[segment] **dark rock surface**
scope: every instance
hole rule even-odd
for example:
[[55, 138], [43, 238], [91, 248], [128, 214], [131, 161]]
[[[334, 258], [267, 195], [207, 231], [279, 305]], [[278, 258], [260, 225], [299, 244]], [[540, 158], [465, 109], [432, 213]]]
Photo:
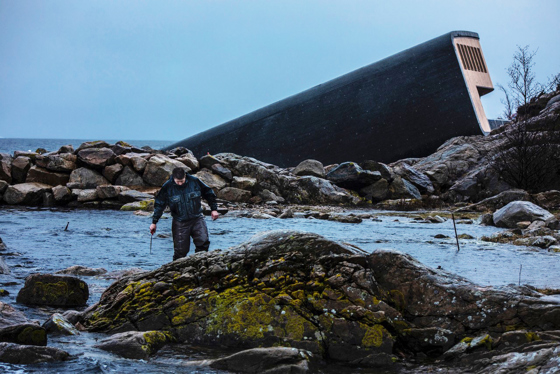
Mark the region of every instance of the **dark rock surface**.
[[98, 186], [103, 185], [110, 184], [108, 180], [105, 178], [98, 172], [94, 170], [83, 167], [74, 170], [71, 172], [69, 182], [66, 186], [70, 188], [89, 189], [95, 188]]
[[42, 203], [43, 192], [50, 191], [52, 186], [44, 184], [38, 183], [20, 183], [22, 184], [13, 185], [9, 186], [4, 193], [3, 197], [4, 201], [8, 204], [15, 204], [38, 205]]
[[77, 152], [78, 160], [84, 164], [96, 169], [101, 169], [108, 165], [114, 163], [115, 154], [111, 149], [103, 147], [104, 148], [91, 148], [83, 149]]
[[37, 166], [33, 166], [28, 170], [26, 181], [31, 183], [32, 182], [47, 184], [53, 186], [57, 186], [61, 185], [64, 186], [69, 182], [69, 175], [67, 174], [48, 171], [48, 170]]
[[284, 347], [274, 347], [272, 348], [256, 348], [242, 351], [232, 355], [212, 361], [209, 366], [216, 369], [225, 370], [235, 372], [261, 374], [286, 373], [301, 374], [309, 372], [308, 362], [312, 356], [310, 352], [300, 349]]
[[326, 175], [326, 179], [331, 181], [340, 187], [358, 190], [372, 184], [381, 179], [381, 173], [362, 169], [359, 165], [353, 162], [344, 162], [332, 170]]
[[129, 166], [125, 166], [124, 168], [115, 181], [115, 185], [130, 186], [130, 187], [137, 186], [145, 186], [147, 185], [142, 176], [137, 173]]
[[[164, 331], [178, 341], [198, 345], [246, 348], [288, 346], [352, 365], [365, 366], [391, 366], [397, 355], [406, 359], [421, 355], [439, 358], [462, 341], [488, 335], [496, 342], [506, 332], [523, 329], [543, 335], [560, 329], [560, 304], [527, 287], [481, 287], [455, 275], [426, 267], [408, 255], [395, 251], [380, 249], [370, 255], [356, 248], [334, 243], [318, 235], [291, 231], [275, 231], [257, 235], [247, 242], [223, 252], [219, 251], [198, 254], [173, 262], [153, 271], [121, 278], [105, 291], [99, 303], [85, 314], [85, 326], [92, 331]], [[452, 363], [465, 366], [470, 356], [481, 352], [473, 346], [458, 355], [445, 355]], [[487, 350], [485, 340], [480, 338], [480, 346]]]
[[89, 296], [89, 291], [87, 283], [77, 278], [69, 276], [59, 276], [48, 274], [32, 274], [26, 278], [24, 287], [19, 292], [17, 296], [17, 302], [30, 305], [43, 305], [69, 307], [72, 306], [81, 306], [85, 305]]
[[12, 183], [25, 183], [28, 171], [32, 164], [30, 157], [20, 156], [15, 158], [12, 162], [11, 168], [12, 178]]
[[113, 353], [126, 358], [137, 359], [146, 359], [155, 353], [167, 343], [173, 341], [172, 336], [168, 333], [157, 331], [137, 332], [139, 331], [131, 331], [127, 332], [115, 334], [101, 341], [96, 347]]
[[26, 323], [22, 324], [10, 325], [6, 327], [0, 328], [0, 342], [5, 342], [28, 345], [47, 346], [47, 334], [44, 328], [35, 324]]
[[35, 364], [45, 362], [50, 362], [63, 361], [69, 359], [69, 354], [66, 352], [57, 348], [49, 347], [44, 347], [28, 345], [23, 345], [11, 343], [0, 343], [0, 362], [4, 362], [14, 364], [22, 364], [26, 365], [31, 364]]

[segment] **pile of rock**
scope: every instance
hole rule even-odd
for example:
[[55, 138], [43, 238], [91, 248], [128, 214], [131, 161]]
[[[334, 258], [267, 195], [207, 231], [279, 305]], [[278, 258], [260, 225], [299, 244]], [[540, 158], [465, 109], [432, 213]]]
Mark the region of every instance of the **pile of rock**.
[[401, 166], [394, 171], [391, 167], [372, 161], [366, 161], [360, 165], [350, 162], [325, 167], [317, 160], [305, 160], [295, 168], [285, 169], [250, 158], [228, 153], [202, 156], [199, 161], [187, 148], [177, 148], [165, 153], [147, 148], [137, 148], [121, 142], [112, 145], [103, 141], [85, 142], [75, 150], [70, 146], [63, 146], [58, 151], [45, 153], [16, 151], [13, 156], [0, 154], [0, 195], [6, 204], [38, 205], [65, 205], [95, 208], [121, 208], [124, 204], [142, 201], [146, 203], [135, 203], [130, 209], [153, 207], [149, 202], [162, 184], [169, 179], [172, 169], [180, 167], [193, 174], [214, 189], [219, 199], [225, 202], [275, 205], [284, 203], [299, 204], [346, 204], [353, 205], [366, 201], [376, 202], [388, 199], [421, 199], [421, 193], [433, 194], [434, 190], [426, 176], [407, 166]]
[[488, 214], [484, 219], [485, 223], [509, 229], [510, 230], [499, 232], [491, 236], [483, 236], [481, 240], [492, 242], [505, 243], [510, 243], [515, 245], [536, 247], [549, 250], [551, 252], [560, 252], [560, 247], [556, 246], [560, 243], [560, 234], [558, 231], [560, 223], [557, 217], [546, 210], [528, 201], [512, 201], [503, 207], [495, 211], [492, 215]]

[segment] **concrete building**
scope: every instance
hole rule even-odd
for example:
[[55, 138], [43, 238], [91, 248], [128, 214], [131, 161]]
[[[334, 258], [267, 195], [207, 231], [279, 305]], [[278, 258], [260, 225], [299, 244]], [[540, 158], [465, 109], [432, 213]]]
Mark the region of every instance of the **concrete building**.
[[372, 160], [387, 162], [409, 157], [422, 157], [434, 152], [443, 142], [454, 136], [486, 134], [491, 130], [479, 97], [492, 91], [493, 87], [479, 41], [478, 33], [464, 31], [454, 31], [431, 40], [282, 100], [171, 145], [168, 149], [181, 146], [191, 149], [198, 158], [207, 153], [232, 152], [282, 166], [294, 166], [304, 159], [316, 159], [326, 164], [354, 161]]

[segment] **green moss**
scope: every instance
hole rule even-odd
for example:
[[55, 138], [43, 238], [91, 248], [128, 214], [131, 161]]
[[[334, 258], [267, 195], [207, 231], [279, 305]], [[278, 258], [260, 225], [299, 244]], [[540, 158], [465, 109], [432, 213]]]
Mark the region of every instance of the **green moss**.
[[37, 327], [38, 328], [30, 327], [26, 327], [19, 333], [16, 340], [18, 344], [32, 345], [45, 346], [47, 343], [47, 339], [46, 332], [44, 329]]
[[471, 337], [467, 337], [463, 338], [460, 342], [461, 343], [465, 343], [470, 344], [470, 342], [474, 339]]
[[51, 283], [36, 282], [35, 287], [37, 295], [41, 298], [42, 301], [48, 304], [55, 303], [61, 298], [66, 298], [69, 294], [68, 284], [66, 282], [60, 281], [61, 282]]

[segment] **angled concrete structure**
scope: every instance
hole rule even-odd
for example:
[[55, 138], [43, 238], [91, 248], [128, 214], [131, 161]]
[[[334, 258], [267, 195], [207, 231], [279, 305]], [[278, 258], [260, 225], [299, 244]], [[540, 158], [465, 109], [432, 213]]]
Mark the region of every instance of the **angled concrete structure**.
[[422, 157], [434, 152], [443, 142], [454, 136], [486, 134], [490, 128], [480, 100], [481, 96], [494, 90], [480, 45], [478, 33], [463, 31], [454, 31], [421, 44], [228, 122], [178, 142], [169, 147], [183, 146], [192, 150], [197, 157], [208, 153], [230, 152], [252, 157], [281, 166], [295, 166], [302, 160], [312, 158], [327, 164], [370, 159], [383, 162], [389, 162], [408, 157]]

